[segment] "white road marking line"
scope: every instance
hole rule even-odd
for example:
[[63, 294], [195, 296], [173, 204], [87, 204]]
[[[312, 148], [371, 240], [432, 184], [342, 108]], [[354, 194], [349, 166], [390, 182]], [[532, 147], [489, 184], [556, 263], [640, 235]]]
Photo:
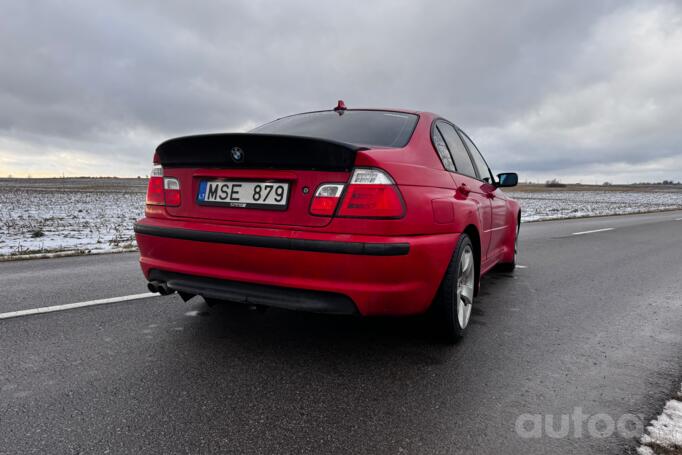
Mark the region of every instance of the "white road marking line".
[[676, 219], [674, 220], [676, 221], [682, 221], [682, 218], [678, 218]]
[[153, 293], [144, 293], [125, 296], [101, 299], [74, 303], [38, 308], [22, 310], [4, 313], [0, 313], [0, 320], [30, 315], [47, 313], [68, 310], [77, 308], [122, 302], [159, 296], [159, 294]]
[[524, 269], [528, 268], [527, 266], [523, 265], [516, 265], [515, 268]]
[[572, 233], [572, 235], [580, 235], [593, 233], [609, 231], [614, 230], [614, 228], [604, 228], [602, 229], [592, 230], [579, 232], [575, 233]]

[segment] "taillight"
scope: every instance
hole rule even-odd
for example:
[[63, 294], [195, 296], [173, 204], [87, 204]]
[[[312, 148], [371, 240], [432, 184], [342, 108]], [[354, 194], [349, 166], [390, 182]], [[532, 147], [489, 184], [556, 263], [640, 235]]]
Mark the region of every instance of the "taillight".
[[176, 178], [164, 177], [164, 184], [165, 202], [166, 206], [179, 206], [181, 202], [180, 182]]
[[322, 184], [317, 189], [312, 200], [310, 208], [310, 213], [314, 215], [325, 216], [330, 216], [334, 214], [344, 188], [345, 184]]
[[159, 165], [155, 165], [152, 169], [148, 184], [146, 200], [146, 205], [169, 206], [179, 206], [181, 201], [180, 183], [178, 179], [170, 177], [163, 177], [163, 168]]
[[378, 169], [368, 168], [358, 168], [354, 171], [338, 212], [338, 216], [347, 217], [378, 218], [399, 218], [403, 216], [405, 211], [403, 200], [393, 180], [384, 172]]
[[149, 180], [146, 199], [146, 205], [164, 205], [165, 201], [164, 192], [163, 169], [161, 165], [155, 165], [152, 169]]

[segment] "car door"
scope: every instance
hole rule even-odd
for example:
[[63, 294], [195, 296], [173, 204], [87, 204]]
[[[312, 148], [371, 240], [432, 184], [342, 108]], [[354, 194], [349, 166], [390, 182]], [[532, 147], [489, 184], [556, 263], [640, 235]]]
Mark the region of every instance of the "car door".
[[495, 181], [492, 173], [490, 169], [482, 155], [471, 139], [460, 129], [458, 131], [469, 152], [482, 184], [481, 189], [491, 202], [492, 216], [492, 222], [490, 252], [490, 257], [502, 252], [507, 231], [507, 202], [504, 193], [494, 185]]
[[491, 200], [481, 187], [475, 167], [468, 152], [457, 131], [455, 126], [443, 120], [439, 120], [436, 124], [436, 128], [446, 143], [452, 159], [453, 168], [450, 173], [457, 188], [457, 196], [473, 201], [477, 207], [480, 226], [481, 246], [481, 256], [482, 262], [486, 262], [489, 257], [492, 228], [492, 205]]

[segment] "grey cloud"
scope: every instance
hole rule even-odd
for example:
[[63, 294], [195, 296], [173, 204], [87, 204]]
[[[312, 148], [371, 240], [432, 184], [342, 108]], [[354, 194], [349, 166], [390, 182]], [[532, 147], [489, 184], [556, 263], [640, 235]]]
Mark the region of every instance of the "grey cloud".
[[[389, 1], [365, 2], [309, 1], [281, 2], [252, 1], [198, 2], [170, 1], [143, 2], [29, 1], [24, 2], [0, 1], [4, 12], [0, 23], [0, 137], [23, 145], [21, 156], [40, 155], [46, 146], [91, 157], [97, 168], [121, 174], [145, 173], [152, 148], [164, 138], [187, 133], [239, 129], [298, 111], [330, 107], [341, 97], [351, 106], [405, 107], [435, 111], [451, 119], [470, 132], [492, 162], [530, 172], [557, 173], [568, 168], [589, 172], [590, 166], [615, 161], [637, 163], [677, 154], [681, 136], [676, 126], [682, 106], [670, 93], [679, 93], [682, 83], [660, 71], [649, 78], [636, 76], [640, 69], [626, 60], [634, 44], [612, 32], [614, 27], [652, 19], [652, 11], [663, 8], [667, 16], [682, 15], [675, 3], [602, 1], [583, 3], [559, 1]], [[567, 144], [565, 139], [599, 124], [599, 115], [614, 115], [627, 129], [604, 124], [596, 145], [579, 141]], [[603, 109], [604, 99], [590, 99], [590, 87], [600, 97], [618, 96], [631, 99], [632, 113]], [[647, 55], [662, 66], [676, 65], [654, 41]], [[679, 45], [678, 31], [671, 29], [662, 34], [660, 46]], [[623, 93], [613, 92], [629, 82], [615, 72], [633, 73], [631, 83], [641, 85]], [[647, 117], [636, 109], [652, 99], [660, 106]], [[0, 156], [14, 153], [5, 144]]]

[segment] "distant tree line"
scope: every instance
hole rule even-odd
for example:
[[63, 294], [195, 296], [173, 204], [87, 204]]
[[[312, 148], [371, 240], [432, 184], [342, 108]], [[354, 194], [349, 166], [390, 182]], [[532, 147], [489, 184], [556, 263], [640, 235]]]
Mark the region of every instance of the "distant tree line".
[[564, 188], [568, 185], [562, 183], [557, 179], [556, 178], [551, 180], [547, 180], [545, 183], [545, 187], [556, 188]]
[[[632, 185], [646, 186], [659, 185], [682, 185], [680, 181], [675, 182], [671, 180], [664, 180], [660, 182], [641, 182], [633, 183]], [[606, 181], [601, 185], [604, 186], [611, 186], [612, 182]]]
[[682, 185], [682, 182], [678, 181], [676, 182], [672, 180], [662, 180], [664, 181], [656, 182], [642, 182], [634, 183], [634, 185]]
[[[631, 185], [648, 186], [659, 185], [663, 186], [664, 185], [668, 186], [673, 185], [682, 185], [682, 181], [664, 180], [658, 182], [640, 182], [634, 183]], [[550, 180], [545, 181], [544, 186], [550, 188], [563, 188], [567, 187], [567, 184], [562, 183], [559, 179], [555, 178]], [[608, 181], [602, 182], [602, 186], [611, 186], [614, 184]], [[580, 185], [580, 183], [576, 183], [575, 185]]]

